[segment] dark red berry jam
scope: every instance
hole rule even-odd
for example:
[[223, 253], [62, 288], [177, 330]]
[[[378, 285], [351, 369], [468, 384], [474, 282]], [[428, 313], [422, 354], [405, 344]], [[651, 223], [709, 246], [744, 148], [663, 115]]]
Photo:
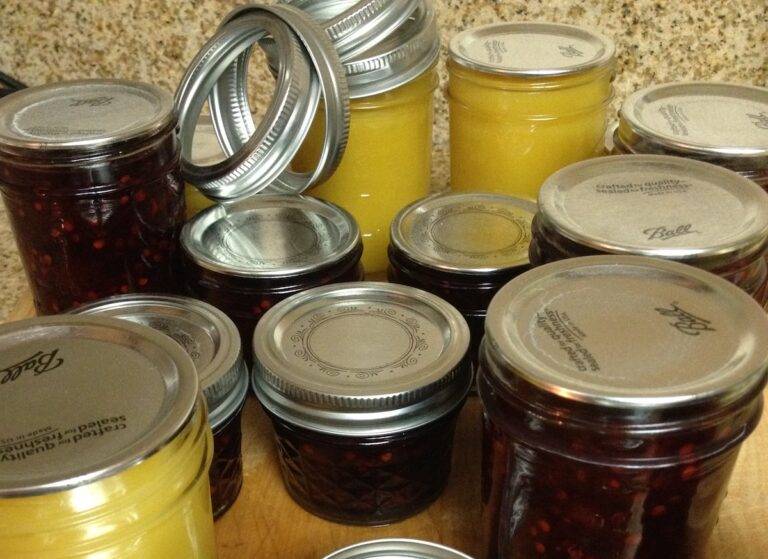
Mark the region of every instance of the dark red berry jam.
[[213, 438], [214, 442], [213, 457], [209, 475], [213, 514], [215, 519], [221, 517], [235, 502], [240, 492], [243, 482], [242, 437], [241, 423], [243, 406], [245, 402], [245, 396], [243, 396], [237, 409], [218, 426], [213, 429]]
[[539, 211], [533, 221], [529, 260], [533, 266], [573, 257], [604, 254], [622, 254], [650, 256], [681, 262], [712, 272], [739, 286], [763, 305], [768, 304], [768, 265], [764, 256], [768, 245], [768, 195], [757, 185], [732, 171], [703, 162], [662, 155], [621, 155], [590, 160], [567, 167], [551, 176], [540, 190]]
[[109, 295], [141, 291], [175, 291], [179, 282], [174, 278], [179, 233], [184, 219], [184, 189], [179, 174], [179, 153], [171, 95], [150, 85], [116, 81], [86, 81], [57, 84], [23, 90], [0, 100], [0, 186], [34, 298], [36, 308], [39, 314], [54, 314]]
[[182, 235], [183, 257], [186, 286], [191, 293], [224, 311], [236, 324], [243, 340], [250, 340], [257, 322], [270, 308], [283, 299], [310, 288], [332, 283], [361, 280], [364, 276], [360, 261], [362, 246], [357, 225], [348, 213], [334, 205], [312, 198], [299, 196], [259, 195], [229, 205], [211, 207], [201, 212], [185, 226]]
[[312, 513], [339, 523], [377, 525], [395, 522], [416, 514], [439, 496], [446, 485], [451, 467], [452, 442], [457, 416], [468, 393], [471, 375], [466, 357], [470, 335], [460, 312], [438, 297], [407, 286], [372, 282], [317, 287], [279, 303], [258, 324], [254, 338], [253, 389], [273, 422], [285, 488], [298, 503]]
[[631, 154], [667, 154], [705, 161], [733, 170], [768, 190], [768, 89], [749, 85], [709, 82], [674, 82], [654, 85], [637, 91], [625, 99], [619, 114], [619, 123], [612, 136], [613, 152]]
[[471, 334], [470, 358], [473, 366], [477, 364], [477, 352], [483, 335], [486, 310], [495, 293], [507, 282], [529, 268], [528, 252], [531, 238], [530, 225], [537, 208], [534, 203], [509, 196], [480, 193], [465, 194], [441, 194], [420, 200], [402, 210], [395, 218], [391, 227], [388, 276], [389, 281], [423, 289], [441, 297], [461, 311], [469, 326]]
[[715, 524], [741, 444], [759, 422], [768, 361], [768, 316], [746, 294], [720, 278], [694, 268], [650, 258], [602, 256], [571, 259], [537, 268], [506, 285], [490, 305], [477, 385], [485, 409], [482, 492], [484, 537], [490, 559], [691, 559], [700, 557]]

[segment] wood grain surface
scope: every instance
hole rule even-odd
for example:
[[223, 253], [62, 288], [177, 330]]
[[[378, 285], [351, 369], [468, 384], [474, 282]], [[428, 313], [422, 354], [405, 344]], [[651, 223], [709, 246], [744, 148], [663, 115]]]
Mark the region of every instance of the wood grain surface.
[[[447, 490], [431, 507], [413, 518], [390, 526], [374, 528], [351, 527], [332, 523], [313, 516], [294, 503], [283, 488], [273, 443], [271, 424], [252, 396], [246, 407], [243, 419], [244, 486], [238, 501], [216, 524], [218, 559], [320, 559], [336, 549], [365, 540], [394, 537], [417, 538], [441, 543], [458, 549], [478, 559], [483, 557], [482, 543], [479, 538], [480, 514], [480, 421], [481, 405], [476, 397], [470, 398], [461, 415], [457, 429], [452, 473]], [[704, 559], [768, 559], [768, 418], [744, 444], [721, 512], [720, 519]], [[29, 297], [25, 296], [9, 318], [14, 320], [33, 316], [33, 310]]]

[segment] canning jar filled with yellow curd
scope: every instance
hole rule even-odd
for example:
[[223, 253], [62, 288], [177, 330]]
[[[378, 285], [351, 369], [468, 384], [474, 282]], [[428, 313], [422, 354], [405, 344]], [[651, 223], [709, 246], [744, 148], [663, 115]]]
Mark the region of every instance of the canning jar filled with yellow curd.
[[[435, 65], [439, 51], [439, 45], [434, 8], [429, 1], [409, 2], [412, 13], [400, 26], [384, 38], [370, 37], [370, 41], [380, 41], [364, 52], [342, 60], [348, 82], [350, 98], [349, 138], [344, 156], [330, 179], [306, 192], [338, 205], [353, 214], [360, 227], [364, 246], [362, 261], [366, 272], [383, 272], [388, 265], [387, 252], [390, 223], [400, 209], [429, 193], [431, 181], [432, 127], [434, 108], [434, 94], [438, 81]], [[324, 136], [322, 107], [305, 142], [294, 161], [294, 167], [300, 170], [312, 169], [319, 156]], [[355, 0], [322, 0], [306, 7], [308, 13], [321, 20], [326, 20], [338, 12], [355, 4]]]
[[158, 558], [215, 559], [215, 549], [208, 476], [212, 452], [211, 434], [192, 361], [174, 340], [148, 327], [113, 318], [58, 316], [32, 319], [0, 326], [0, 556], [4, 559], [141, 559]]
[[451, 188], [462, 191], [488, 191], [535, 199], [541, 185], [549, 175], [569, 164], [603, 154], [609, 104], [613, 94], [612, 82], [615, 70], [615, 47], [611, 40], [581, 28], [555, 23], [499, 23], [467, 30], [454, 37], [450, 43], [448, 64], [449, 76], [448, 96], [450, 115]]

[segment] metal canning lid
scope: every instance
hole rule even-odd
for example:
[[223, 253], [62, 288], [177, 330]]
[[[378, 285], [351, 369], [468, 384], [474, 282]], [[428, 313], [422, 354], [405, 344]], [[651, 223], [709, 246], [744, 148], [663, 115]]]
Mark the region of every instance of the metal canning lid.
[[210, 415], [213, 417], [232, 392], [236, 392], [241, 379], [248, 376], [242, 357], [241, 340], [235, 324], [223, 312], [209, 304], [189, 297], [143, 294], [131, 294], [111, 297], [82, 306], [74, 310], [72, 314], [109, 316], [148, 326], [174, 339], [185, 351], [195, 364], [201, 389], [206, 399]]
[[[277, 173], [270, 182], [269, 191], [275, 193], [299, 193], [331, 176], [339, 164], [346, 147], [349, 127], [349, 96], [346, 81], [340, 59], [330, 40], [319, 25], [300, 9], [287, 5], [266, 6], [262, 5], [251, 5], [236, 9], [225, 18], [223, 27], [254, 14], [266, 13], [278, 18], [293, 32], [302, 45], [305, 54], [311, 62], [312, 68], [310, 77], [321, 89], [324, 108], [325, 132], [319, 160], [312, 172], [301, 173], [290, 170], [290, 163], [307, 135], [318, 102], [313, 104], [309, 119], [293, 118], [302, 124], [296, 134], [286, 135], [283, 145], [283, 156], [275, 169]], [[246, 79], [249, 51], [245, 51], [224, 72], [209, 97], [215, 127], [221, 135], [225, 152], [231, 155], [249, 142], [255, 129], [247, 99], [247, 86]], [[285, 55], [271, 45], [266, 51], [273, 60], [277, 54], [278, 77]]]
[[151, 136], [172, 125], [175, 118], [172, 95], [154, 85], [120, 80], [84, 80], [63, 82], [23, 89], [0, 100], [0, 147], [32, 151], [74, 151], [79, 152], [97, 149], [127, 141]]
[[391, 227], [391, 243], [395, 249], [420, 265], [439, 271], [472, 274], [489, 274], [529, 265], [528, 252], [531, 236], [531, 221], [537, 209], [535, 203], [509, 196], [483, 193], [458, 193], [435, 195], [422, 199], [400, 211], [393, 221]]
[[727, 169], [695, 160], [661, 155], [618, 155], [591, 159], [565, 167], [548, 178], [539, 192], [539, 216], [545, 230], [583, 246], [602, 252], [651, 256], [687, 262], [709, 269], [717, 269], [743, 259], [756, 257], [764, 251], [768, 242], [768, 197], [758, 185]]
[[471, 557], [448, 547], [424, 541], [405, 539], [383, 539], [359, 543], [339, 550], [325, 557], [325, 559], [472, 559]]
[[287, 3], [306, 11], [314, 18], [322, 22], [325, 30], [343, 60], [350, 59], [371, 48], [394, 33], [410, 17], [420, 4], [421, 0], [286, 0]]
[[361, 244], [359, 228], [351, 215], [337, 206], [311, 197], [266, 194], [225, 205], [213, 206], [199, 213], [184, 226], [181, 235], [181, 245], [186, 254], [199, 266], [222, 274], [253, 278], [285, 277], [313, 272], [337, 263], [352, 253]]
[[271, 412], [289, 422], [315, 431], [352, 436], [370, 436], [412, 429], [440, 418], [461, 403], [469, 390], [470, 378], [466, 355], [469, 344], [469, 329], [464, 319], [454, 307], [432, 294], [402, 285], [372, 282], [336, 284], [308, 290], [278, 303], [258, 323], [253, 339], [254, 365], [252, 384], [261, 403]]
[[522, 23], [500, 23], [481, 26], [461, 32], [452, 38], [449, 48], [449, 56], [453, 62], [476, 71], [513, 77], [552, 77], [576, 74], [602, 67], [612, 67], [615, 63], [615, 44], [609, 39], [582, 28], [569, 25], [552, 23], [526, 22]]
[[440, 48], [440, 43], [435, 10], [431, 0], [422, 0], [421, 4], [403, 24], [389, 36], [371, 48], [350, 59], [345, 59], [343, 63], [352, 100], [384, 93], [401, 86], [419, 77], [436, 63]]
[[722, 278], [693, 267], [656, 259], [636, 257], [597, 256], [568, 259], [536, 268], [507, 283], [492, 300], [485, 323], [490, 357], [506, 366], [489, 369], [503, 382], [512, 382], [515, 376], [558, 398], [629, 410], [678, 407], [711, 402], [726, 405], [760, 388], [768, 366], [768, 315], [746, 293]]
[[[305, 137], [314, 116], [320, 96], [320, 86], [316, 74], [311, 71], [308, 57], [297, 37], [280, 18], [266, 10], [255, 10], [221, 27], [199, 52], [188, 69], [176, 93], [176, 104], [179, 115], [181, 146], [181, 166], [184, 177], [211, 199], [225, 201], [244, 197], [261, 191], [271, 184], [288, 166], [299, 146], [295, 139]], [[223, 83], [223, 76], [232, 63], [247, 65], [247, 55], [241, 56], [251, 45], [267, 37], [271, 37], [274, 48], [281, 54], [274, 96], [262, 122], [234, 147], [232, 137], [225, 134], [221, 128], [218, 90], [223, 88], [236, 97], [240, 90], [228, 81]], [[229, 155], [225, 160], [212, 165], [197, 165], [191, 161], [194, 132], [198, 116], [207, 98], [211, 106], [211, 112], [223, 150]], [[247, 109], [247, 102], [240, 99], [243, 110]], [[245, 80], [245, 67], [240, 74]]]
[[198, 381], [192, 361], [175, 341], [147, 327], [112, 318], [68, 315], [33, 319], [0, 325], [0, 345], [2, 356], [0, 370], [0, 497], [27, 496], [66, 490], [117, 474], [154, 454], [177, 436], [191, 420], [198, 400]]
[[629, 96], [621, 106], [618, 139], [632, 152], [677, 154], [706, 159], [715, 159], [732, 162], [751, 161], [751, 165], [768, 166], [768, 88], [713, 82], [683, 82], [657, 85], [640, 90]]

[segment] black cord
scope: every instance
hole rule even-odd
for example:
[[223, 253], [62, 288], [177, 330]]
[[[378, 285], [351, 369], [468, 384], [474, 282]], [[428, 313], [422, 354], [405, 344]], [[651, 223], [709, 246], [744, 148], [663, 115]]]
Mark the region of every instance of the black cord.
[[27, 87], [24, 83], [19, 81], [5, 73], [0, 70], [0, 86], [14, 91], [26, 88]]

